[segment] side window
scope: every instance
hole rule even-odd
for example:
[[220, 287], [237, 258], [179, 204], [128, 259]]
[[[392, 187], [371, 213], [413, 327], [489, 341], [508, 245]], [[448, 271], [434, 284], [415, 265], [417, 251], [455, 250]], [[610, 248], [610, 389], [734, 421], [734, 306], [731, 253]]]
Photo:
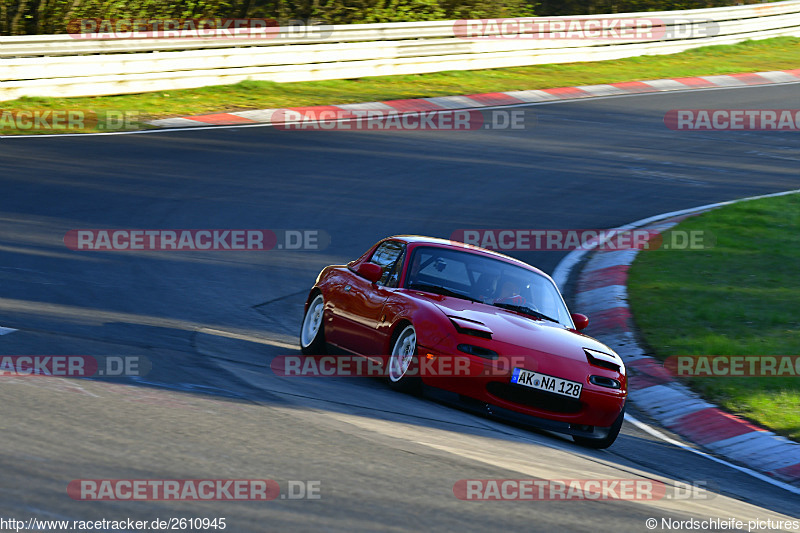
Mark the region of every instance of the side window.
[[395, 241], [386, 241], [377, 248], [371, 257], [370, 261], [382, 267], [383, 275], [377, 284], [389, 287], [396, 287], [399, 277], [402, 264], [404, 248], [403, 244]]
[[[404, 259], [405, 254], [403, 250], [395, 262], [388, 274], [385, 281], [385, 287], [396, 288], [398, 285]], [[379, 281], [382, 285], [384, 281], [383, 279]]]

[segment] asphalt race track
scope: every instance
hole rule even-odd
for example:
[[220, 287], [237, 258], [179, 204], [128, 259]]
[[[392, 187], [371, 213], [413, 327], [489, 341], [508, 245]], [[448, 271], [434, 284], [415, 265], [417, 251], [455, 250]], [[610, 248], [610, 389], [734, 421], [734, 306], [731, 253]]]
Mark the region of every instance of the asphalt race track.
[[[152, 371], [143, 378], [80, 379], [0, 376], [0, 517], [82, 520], [226, 518], [227, 531], [591, 531], [642, 532], [647, 518], [663, 519], [782, 519], [800, 517], [797, 495], [675, 447], [626, 424], [618, 441], [607, 451], [586, 450], [561, 437], [494, 422], [428, 400], [395, 393], [378, 380], [363, 378], [280, 378], [268, 366], [274, 356], [295, 354], [304, 298], [321, 266], [353, 260], [375, 241], [390, 234], [411, 233], [445, 237], [460, 228], [609, 228], [663, 212], [800, 187], [800, 140], [795, 132], [678, 132], [665, 128], [662, 116], [672, 108], [796, 108], [799, 84], [634, 96], [526, 107], [526, 130], [454, 132], [288, 132], [260, 126], [124, 135], [0, 139], [0, 326], [19, 330], [0, 337], [1, 355], [140, 355], [152, 362]], [[64, 246], [66, 232], [82, 228], [182, 229], [308, 229], [327, 232], [332, 244], [322, 251], [77, 252]], [[648, 501], [460, 501], [452, 490], [458, 479], [560, 479], [611, 478], [706, 484], [713, 498]], [[75, 501], [67, 495], [67, 484], [79, 479], [273, 479], [287, 497], [290, 481], [319, 481], [319, 499], [259, 501]], [[565, 253], [545, 250], [515, 254], [550, 273]]]

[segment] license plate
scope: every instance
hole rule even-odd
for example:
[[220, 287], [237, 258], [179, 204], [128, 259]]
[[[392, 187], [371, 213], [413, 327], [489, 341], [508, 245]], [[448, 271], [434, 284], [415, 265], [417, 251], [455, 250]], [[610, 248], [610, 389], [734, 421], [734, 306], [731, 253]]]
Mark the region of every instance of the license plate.
[[582, 390], [582, 384], [580, 383], [567, 380], [523, 369], [519, 368], [515, 368], [512, 374], [511, 382], [520, 385], [557, 394], [575, 398], [579, 398]]

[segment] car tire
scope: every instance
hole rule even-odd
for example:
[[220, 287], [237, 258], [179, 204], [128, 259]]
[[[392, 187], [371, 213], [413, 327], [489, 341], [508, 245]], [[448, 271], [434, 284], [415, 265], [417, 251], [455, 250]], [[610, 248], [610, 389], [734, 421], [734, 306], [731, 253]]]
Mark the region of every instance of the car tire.
[[300, 344], [301, 352], [305, 355], [320, 355], [326, 353], [325, 345], [324, 324], [324, 299], [322, 294], [318, 293], [313, 298], [309, 304], [303, 319], [300, 335]]
[[582, 446], [595, 449], [604, 449], [609, 447], [614, 443], [618, 436], [624, 420], [625, 407], [623, 407], [618, 417], [609, 429], [609, 433], [604, 438], [592, 438], [576, 436], [573, 435], [574, 442]]
[[418, 367], [416, 333], [413, 325], [407, 324], [398, 328], [396, 333], [393, 337], [389, 358], [387, 362], [387, 380], [390, 388], [400, 392], [413, 393], [419, 392], [422, 384], [421, 380], [418, 376]]

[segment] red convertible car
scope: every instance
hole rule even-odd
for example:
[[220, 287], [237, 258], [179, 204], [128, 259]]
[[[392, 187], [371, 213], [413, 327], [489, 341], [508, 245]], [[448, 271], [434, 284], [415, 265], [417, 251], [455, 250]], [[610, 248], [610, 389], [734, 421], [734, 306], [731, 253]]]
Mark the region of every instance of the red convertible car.
[[[378, 242], [359, 258], [347, 264], [323, 268], [308, 296], [299, 340], [303, 354], [353, 354], [384, 362], [389, 386], [402, 391], [423, 390], [430, 396], [496, 417], [570, 435], [577, 443], [594, 448], [606, 448], [614, 442], [622, 426], [627, 389], [626, 371], [622, 359], [607, 346], [579, 332], [589, 323], [584, 315], [570, 313], [554, 281], [543, 272], [523, 262], [492, 251], [452, 241], [418, 236], [394, 236]], [[468, 368], [464, 374], [418, 371], [441, 359], [461, 363], [440, 368]]]

